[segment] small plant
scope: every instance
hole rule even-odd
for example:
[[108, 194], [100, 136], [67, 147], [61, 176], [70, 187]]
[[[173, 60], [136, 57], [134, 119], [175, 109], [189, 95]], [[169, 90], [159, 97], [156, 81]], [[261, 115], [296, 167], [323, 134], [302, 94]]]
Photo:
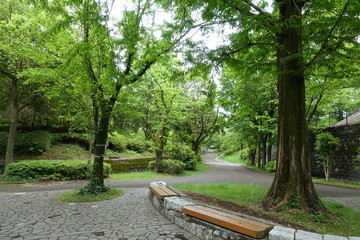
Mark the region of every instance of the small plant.
[[88, 184], [86, 184], [82, 189], [81, 187], [78, 194], [83, 195], [99, 195], [106, 192], [110, 190], [110, 188], [106, 186], [101, 186], [100, 184], [100, 180], [97, 178], [92, 178]]
[[289, 201], [288, 201], [286, 209], [297, 209], [301, 210], [300, 198], [299, 197], [295, 197], [294, 199], [294, 197]]
[[319, 223], [325, 223], [326, 221], [326, 217], [320, 214], [316, 213], [310, 215], [310, 219], [314, 222]]
[[334, 162], [333, 154], [340, 148], [340, 140], [332, 135], [332, 134], [328, 132], [324, 132], [317, 135], [316, 138], [315, 148], [317, 152], [316, 156], [318, 160], [318, 164], [323, 167], [325, 175], [326, 181], [330, 181], [330, 176]]
[[275, 172], [276, 170], [276, 160], [273, 160], [269, 162], [265, 165], [265, 170], [269, 172]]

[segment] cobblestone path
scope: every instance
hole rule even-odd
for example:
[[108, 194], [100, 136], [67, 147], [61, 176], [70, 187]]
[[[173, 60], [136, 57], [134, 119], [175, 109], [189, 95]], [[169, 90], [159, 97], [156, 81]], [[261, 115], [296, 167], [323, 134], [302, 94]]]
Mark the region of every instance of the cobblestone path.
[[65, 191], [51, 191], [19, 193], [0, 193], [0, 240], [10, 239], [23, 240], [44, 239], [48, 240], [93, 239], [104, 239], [131, 240], [136, 239], [163, 240], [183, 240], [187, 239], [192, 240], [198, 239], [191, 234], [173, 224], [156, 211], [147, 198], [148, 189], [142, 188], [127, 188], [123, 196], [116, 199], [98, 202], [86, 203], [65, 203], [57, 201], [56, 196]]

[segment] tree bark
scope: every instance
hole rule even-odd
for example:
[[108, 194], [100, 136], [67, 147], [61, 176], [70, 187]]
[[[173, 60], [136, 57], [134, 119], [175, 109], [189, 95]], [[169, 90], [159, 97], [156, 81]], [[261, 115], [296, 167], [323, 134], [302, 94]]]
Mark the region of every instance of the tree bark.
[[14, 161], [14, 157], [13, 159], [14, 153], [14, 148], [16, 133], [17, 126], [18, 120], [19, 110], [14, 106], [13, 105], [11, 112], [11, 116], [10, 125], [7, 142], [7, 146], [5, 160], [5, 172], [7, 167], [7, 166]]
[[278, 72], [279, 108], [278, 133], [278, 157], [276, 174], [274, 180], [270, 189], [263, 200], [263, 208], [270, 210], [278, 210], [297, 203], [298, 207], [308, 213], [313, 213], [316, 211], [325, 211], [321, 205], [313, 184], [311, 176], [310, 160], [308, 148], [308, 137], [305, 114], [305, 88], [303, 55], [302, 42], [302, 17], [301, 10], [305, 2], [301, 1], [285, 0], [278, 0], [280, 11], [280, 18], [281, 30], [278, 36], [277, 60]]

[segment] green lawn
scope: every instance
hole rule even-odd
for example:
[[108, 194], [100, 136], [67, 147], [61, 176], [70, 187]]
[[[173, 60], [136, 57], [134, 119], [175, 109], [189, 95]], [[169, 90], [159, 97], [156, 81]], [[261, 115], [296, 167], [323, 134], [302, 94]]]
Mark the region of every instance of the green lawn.
[[319, 215], [307, 215], [300, 211], [291, 209], [287, 211], [277, 212], [266, 212], [261, 208], [259, 204], [262, 198], [268, 189], [267, 187], [257, 185], [220, 183], [213, 184], [178, 184], [173, 186], [180, 190], [194, 192], [234, 203], [243, 206], [249, 207], [261, 213], [270, 214], [281, 219], [297, 224], [316, 231], [323, 234], [331, 234], [345, 236], [360, 236], [360, 213], [354, 210], [335, 203], [328, 202], [324, 202], [325, 205], [331, 213], [331, 217]]
[[183, 173], [179, 175], [174, 175], [159, 173], [157, 173], [150, 171], [133, 172], [127, 173], [118, 173], [110, 174], [110, 176], [109, 180], [114, 181], [122, 181], [120, 182], [129, 181], [147, 180], [156, 179], [164, 179], [176, 177], [181, 176], [185, 176], [198, 174], [206, 172], [210, 170], [210, 167], [206, 165], [201, 164], [199, 165], [198, 165], [194, 171], [186, 171]]

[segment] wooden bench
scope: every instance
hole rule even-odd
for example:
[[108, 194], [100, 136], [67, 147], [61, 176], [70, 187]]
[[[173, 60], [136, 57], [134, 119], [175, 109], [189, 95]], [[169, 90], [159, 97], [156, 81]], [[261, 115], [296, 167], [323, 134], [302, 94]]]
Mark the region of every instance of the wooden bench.
[[272, 226], [247, 219], [231, 214], [207, 207], [197, 205], [195, 206], [185, 206], [182, 211], [187, 215], [192, 216], [197, 218], [220, 226], [252, 237], [257, 238], [263, 238], [267, 236], [269, 232], [272, 228]]
[[178, 196], [178, 194], [167, 187], [165, 186], [151, 186], [150, 188], [151, 192], [152, 192], [160, 199], [164, 199], [165, 197]]

